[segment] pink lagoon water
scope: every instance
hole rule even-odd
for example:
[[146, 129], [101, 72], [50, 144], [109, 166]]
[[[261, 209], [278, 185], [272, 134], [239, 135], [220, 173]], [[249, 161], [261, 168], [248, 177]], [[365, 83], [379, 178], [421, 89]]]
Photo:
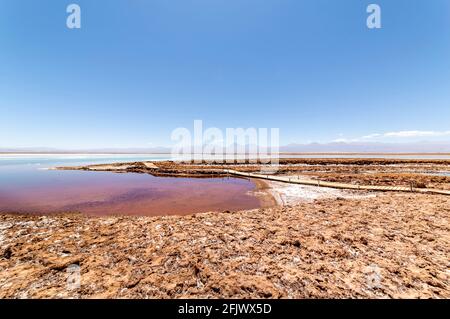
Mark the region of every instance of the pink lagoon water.
[[260, 207], [259, 199], [252, 195], [255, 184], [249, 180], [236, 178], [183, 178], [155, 177], [148, 174], [100, 172], [47, 170], [47, 168], [62, 165], [74, 165], [130, 161], [168, 159], [161, 156], [153, 157], [149, 156], [135, 157], [122, 156], [110, 157], [66, 157], [4, 157], [0, 158], [0, 213], [49, 214], [63, 212], [79, 212], [91, 215], [156, 215], [187, 214], [200, 212], [249, 209]]

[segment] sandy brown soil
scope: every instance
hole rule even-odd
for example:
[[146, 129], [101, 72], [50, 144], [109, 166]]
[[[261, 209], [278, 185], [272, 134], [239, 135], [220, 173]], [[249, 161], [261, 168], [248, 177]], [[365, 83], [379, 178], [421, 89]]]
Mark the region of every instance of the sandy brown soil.
[[[435, 195], [384, 193], [373, 198], [353, 200], [335, 198], [289, 206], [238, 212], [208, 213], [179, 217], [112, 217], [90, 218], [78, 215], [70, 215], [49, 217], [4, 215], [0, 217], [0, 298], [55, 298], [65, 297], [88, 298], [94, 297], [117, 298], [217, 298], [222, 297], [243, 298], [365, 298], [450, 297], [450, 197]], [[73, 290], [66, 290], [67, 267], [72, 264], [79, 265], [81, 270], [81, 287]]]

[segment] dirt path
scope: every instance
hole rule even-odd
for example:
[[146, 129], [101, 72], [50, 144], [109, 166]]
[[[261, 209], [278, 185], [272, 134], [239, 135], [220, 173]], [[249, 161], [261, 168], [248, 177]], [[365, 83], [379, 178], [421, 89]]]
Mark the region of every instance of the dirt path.
[[385, 192], [389, 191], [400, 192], [423, 193], [446, 195], [450, 196], [450, 190], [443, 190], [427, 188], [419, 188], [399, 186], [385, 186], [363, 185], [358, 185], [345, 183], [327, 182], [322, 181], [318, 180], [309, 180], [297, 178], [294, 176], [287, 176], [263, 175], [259, 174], [242, 172], [228, 169], [223, 171], [228, 174], [240, 176], [249, 177], [257, 179], [262, 179], [281, 182], [294, 184], [333, 188], [340, 189], [360, 190], [373, 191], [381, 191]]

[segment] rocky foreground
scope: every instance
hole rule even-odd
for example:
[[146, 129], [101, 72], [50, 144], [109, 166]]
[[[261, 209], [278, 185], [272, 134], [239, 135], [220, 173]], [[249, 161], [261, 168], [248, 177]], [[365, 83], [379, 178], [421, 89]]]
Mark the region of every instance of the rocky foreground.
[[[288, 206], [238, 212], [208, 213], [179, 217], [88, 217], [75, 214], [59, 216], [34, 216], [0, 215], [0, 298], [277, 298], [450, 298], [450, 198], [446, 196], [390, 193], [380, 194], [373, 198], [351, 199], [334, 198]], [[73, 269], [80, 269], [79, 285], [73, 285]]]

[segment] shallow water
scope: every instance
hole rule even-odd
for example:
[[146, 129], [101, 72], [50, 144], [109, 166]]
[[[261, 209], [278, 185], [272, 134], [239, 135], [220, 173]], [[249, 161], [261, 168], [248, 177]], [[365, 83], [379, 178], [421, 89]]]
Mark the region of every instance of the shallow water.
[[[146, 174], [122, 174], [107, 172], [63, 171], [48, 170], [48, 168], [58, 166], [69, 166], [121, 162], [171, 160], [170, 154], [133, 155], [69, 154], [64, 155], [50, 154], [0, 154], [0, 212], [11, 212], [45, 214], [58, 212], [75, 211], [96, 215], [119, 214], [154, 215], [183, 214], [211, 211], [248, 209], [261, 207], [259, 200], [251, 193], [255, 188], [254, 182], [237, 178], [210, 178], [206, 179], [184, 178], [156, 177]], [[367, 157], [414, 159], [450, 159], [448, 155], [320, 155], [284, 154], [280, 157], [313, 158], [369, 158]]]
[[43, 214], [72, 211], [95, 215], [125, 214], [130, 215], [156, 215], [185, 214], [212, 211], [250, 209], [260, 207], [260, 200], [251, 194], [255, 187], [254, 183], [248, 180], [236, 178], [183, 178], [155, 177], [147, 174], [75, 171], [64, 171], [48, 170], [49, 167], [68, 165], [81, 165], [130, 161], [155, 160], [166, 160], [168, 156], [69, 156], [35, 156], [3, 157], [0, 161], [0, 212]]

